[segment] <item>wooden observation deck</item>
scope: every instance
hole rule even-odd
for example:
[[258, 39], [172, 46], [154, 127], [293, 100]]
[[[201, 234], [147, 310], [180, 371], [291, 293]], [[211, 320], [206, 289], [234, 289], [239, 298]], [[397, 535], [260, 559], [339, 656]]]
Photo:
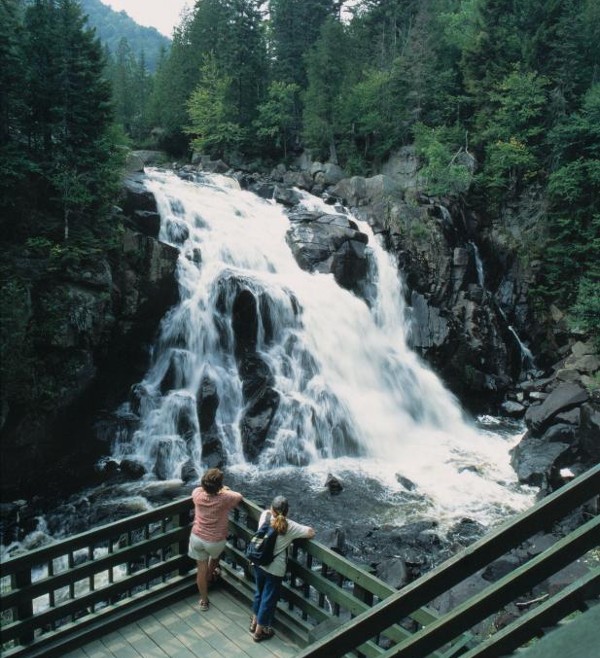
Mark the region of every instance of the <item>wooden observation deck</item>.
[[[189, 498], [87, 532], [3, 562], [1, 576], [1, 652], [2, 657], [119, 658], [218, 658], [294, 656], [298, 658], [335, 658], [349, 655], [370, 658], [500, 658], [517, 650], [525, 658], [554, 658], [553, 649], [577, 629], [575, 658], [600, 657], [600, 606], [593, 607], [600, 597], [600, 517], [596, 500], [600, 494], [600, 465], [596, 466], [525, 512], [513, 518], [427, 574], [398, 591], [312, 539], [298, 541], [294, 545], [275, 624], [276, 638], [255, 644], [248, 631], [253, 580], [243, 549], [256, 526], [261, 509], [247, 500], [232, 514], [221, 582], [211, 593], [211, 609], [203, 614], [197, 606], [194, 563], [186, 556], [192, 506]], [[543, 530], [547, 529], [579, 507], [581, 522], [571, 533], [441, 617], [429, 607], [431, 601]], [[532, 588], [587, 554], [590, 566], [583, 578], [549, 597], [485, 640], [472, 636], [472, 627], [494, 615], [506, 605], [528, 595]], [[544, 635], [528, 649], [518, 649]]]

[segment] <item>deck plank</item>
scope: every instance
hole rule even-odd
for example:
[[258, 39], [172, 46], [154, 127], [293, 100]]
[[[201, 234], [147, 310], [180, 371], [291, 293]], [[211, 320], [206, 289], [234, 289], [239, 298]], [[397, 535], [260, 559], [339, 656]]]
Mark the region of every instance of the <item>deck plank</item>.
[[141, 654], [131, 644], [119, 631], [115, 631], [106, 636], [101, 639], [101, 642], [110, 653], [108, 655], [120, 656], [118, 658], [140, 658]]
[[197, 594], [173, 603], [80, 648], [65, 654], [64, 658], [290, 658], [299, 652], [299, 647], [290, 637], [286, 636], [284, 628], [276, 628], [276, 637], [260, 643], [254, 642], [248, 628], [251, 612], [250, 607], [237, 599], [221, 587], [212, 591], [210, 597], [210, 609], [205, 612], [199, 610]]

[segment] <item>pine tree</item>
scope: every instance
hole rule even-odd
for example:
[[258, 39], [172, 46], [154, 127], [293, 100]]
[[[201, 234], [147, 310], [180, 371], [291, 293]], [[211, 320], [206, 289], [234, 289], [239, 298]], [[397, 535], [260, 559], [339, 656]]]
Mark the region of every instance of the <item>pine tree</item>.
[[332, 162], [337, 162], [336, 128], [341, 109], [341, 101], [343, 86], [347, 78], [346, 37], [343, 25], [333, 19], [329, 19], [322, 25], [320, 37], [306, 56], [307, 66], [308, 86], [305, 94], [304, 111], [304, 136], [307, 146], [315, 150], [314, 156], [328, 158]]

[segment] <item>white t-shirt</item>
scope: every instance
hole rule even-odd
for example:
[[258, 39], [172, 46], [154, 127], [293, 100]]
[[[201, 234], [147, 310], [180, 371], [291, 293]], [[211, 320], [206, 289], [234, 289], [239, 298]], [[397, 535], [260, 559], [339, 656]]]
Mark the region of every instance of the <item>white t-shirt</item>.
[[[274, 552], [275, 556], [273, 560], [270, 564], [259, 567], [269, 574], [280, 577], [284, 576], [286, 571], [287, 551], [288, 546], [296, 539], [304, 538], [308, 538], [311, 528], [307, 526], [297, 523], [290, 519], [287, 519], [288, 527], [287, 532], [283, 535], [278, 535], [276, 540]], [[258, 526], [265, 524], [267, 515], [270, 511], [265, 509], [261, 515]]]

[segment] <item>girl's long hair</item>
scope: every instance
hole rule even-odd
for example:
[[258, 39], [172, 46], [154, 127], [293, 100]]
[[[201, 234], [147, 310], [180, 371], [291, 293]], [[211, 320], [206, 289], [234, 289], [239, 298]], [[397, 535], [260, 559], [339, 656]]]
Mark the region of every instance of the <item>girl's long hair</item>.
[[289, 509], [289, 505], [287, 499], [283, 496], [278, 496], [273, 499], [271, 506], [272, 515], [271, 526], [275, 529], [277, 533], [282, 535], [286, 533], [288, 528], [288, 522], [286, 517]]

